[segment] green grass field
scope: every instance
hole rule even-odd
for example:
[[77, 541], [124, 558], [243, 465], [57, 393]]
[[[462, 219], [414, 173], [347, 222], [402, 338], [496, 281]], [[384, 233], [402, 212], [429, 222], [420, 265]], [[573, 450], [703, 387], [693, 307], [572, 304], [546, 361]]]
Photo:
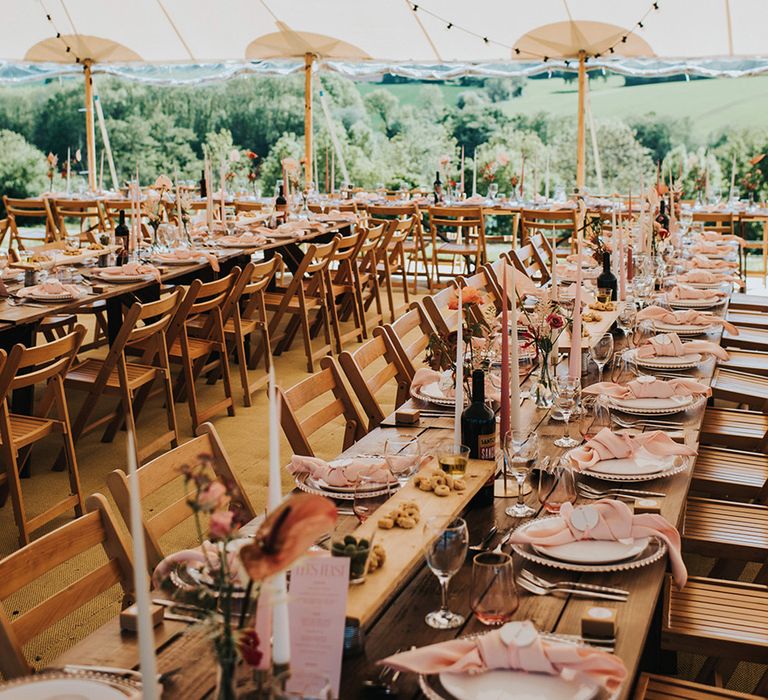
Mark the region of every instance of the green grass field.
[[[590, 82], [594, 118], [628, 118], [650, 113], [677, 118], [691, 117], [694, 139], [703, 141], [712, 134], [745, 127], [768, 127], [768, 76], [732, 79], [718, 79], [654, 84], [624, 87], [622, 77], [612, 76], [606, 80], [598, 79]], [[568, 84], [558, 77], [547, 80], [527, 80], [522, 97], [511, 100], [501, 105], [510, 114], [532, 115], [542, 111], [557, 116], [575, 115], [577, 96], [575, 82]], [[421, 84], [396, 84], [388, 85], [361, 83], [357, 87], [363, 95], [374, 89], [384, 87], [392, 92], [404, 104], [420, 105], [421, 101]], [[469, 88], [453, 85], [441, 85], [446, 102], [455, 104], [458, 95]]]

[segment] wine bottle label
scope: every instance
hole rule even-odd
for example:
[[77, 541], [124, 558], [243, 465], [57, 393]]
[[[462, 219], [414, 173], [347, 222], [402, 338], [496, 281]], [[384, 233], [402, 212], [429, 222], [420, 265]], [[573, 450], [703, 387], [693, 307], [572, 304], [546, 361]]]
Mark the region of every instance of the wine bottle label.
[[485, 460], [495, 460], [495, 447], [496, 437], [495, 432], [485, 435], [478, 435], [478, 450], [479, 458]]

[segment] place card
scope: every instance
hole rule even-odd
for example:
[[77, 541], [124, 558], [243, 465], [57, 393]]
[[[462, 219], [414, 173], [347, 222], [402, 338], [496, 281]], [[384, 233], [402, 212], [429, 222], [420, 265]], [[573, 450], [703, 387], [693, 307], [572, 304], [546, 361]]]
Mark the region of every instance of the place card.
[[307, 557], [301, 565], [294, 567], [290, 573], [289, 606], [291, 656], [291, 675], [287, 685], [287, 690], [300, 690], [304, 685], [301, 679], [310, 676], [321, 676], [329, 681], [335, 697], [339, 696], [350, 560], [346, 557], [332, 557], [328, 555]]

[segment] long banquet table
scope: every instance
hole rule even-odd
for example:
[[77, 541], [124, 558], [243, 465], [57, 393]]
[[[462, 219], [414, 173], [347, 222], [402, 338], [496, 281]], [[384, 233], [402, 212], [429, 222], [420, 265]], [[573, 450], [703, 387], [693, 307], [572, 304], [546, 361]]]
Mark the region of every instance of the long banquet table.
[[[394, 652], [488, 629], [473, 618], [468, 605], [471, 570], [471, 556], [450, 583], [450, 608], [464, 614], [468, 620], [461, 629], [445, 631], [432, 630], [424, 622], [425, 614], [439, 605], [438, 581], [420, 558], [411, 568], [400, 572], [400, 585], [368, 616], [363, 629], [364, 650], [343, 660], [341, 698], [363, 697], [363, 681], [376, 678], [381, 670], [374, 663]], [[581, 615], [593, 605], [613, 607], [618, 611], [616, 652], [628, 669], [628, 679], [617, 697], [628, 698], [632, 691], [633, 680], [641, 666], [646, 639], [651, 638], [643, 668], [659, 669], [658, 651], [661, 625], [659, 599], [666, 569], [666, 559], [633, 572], [580, 575], [581, 579], [594, 583], [621, 587], [630, 591], [629, 601], [620, 603], [551, 596], [539, 597], [520, 592], [520, 604], [514, 619], [531, 619], [541, 631], [579, 635]], [[207, 697], [215, 683], [214, 663], [207, 638], [182, 622], [166, 621], [155, 630], [159, 672], [182, 668], [166, 685], [165, 696], [191, 699]], [[136, 635], [121, 633], [114, 618], [57, 659], [55, 667], [69, 662], [135, 668], [138, 662]], [[378, 427], [343, 454], [347, 455], [383, 453], [384, 441], [396, 433], [419, 435], [426, 451], [451, 434], [450, 419], [425, 417], [417, 427]], [[499, 531], [488, 547], [493, 548], [505, 532], [521, 523], [503, 514], [510, 500], [497, 498], [492, 506], [466, 512], [471, 542], [479, 542], [495, 523]], [[691, 468], [666, 479], [643, 483], [643, 487], [667, 494], [661, 501], [662, 515], [680, 527], [692, 472]], [[536, 409], [528, 399], [523, 403], [524, 418], [537, 425], [544, 453], [554, 456], [563, 452], [551, 442], [562, 430], [562, 423], [549, 421], [549, 411]], [[686, 427], [676, 436], [690, 444], [696, 444], [705, 408], [702, 404], [687, 414]], [[418, 679], [412, 674], [402, 674], [396, 683], [399, 697], [420, 697]], [[681, 374], [709, 384], [716, 364], [712, 356], [698, 368]], [[547, 578], [560, 580], [578, 575], [525, 563], [526, 567]], [[341, 516], [340, 530], [353, 531], [358, 523], [351, 516]], [[619, 382], [632, 379], [623, 371], [612, 377]], [[583, 378], [586, 385], [595, 381], [595, 372]], [[365, 583], [350, 596], [365, 595]], [[525, 500], [535, 506], [535, 490]], [[718, 308], [717, 314], [725, 314], [728, 305]], [[617, 337], [617, 351], [624, 343]], [[516, 556], [516, 568], [522, 564]]]

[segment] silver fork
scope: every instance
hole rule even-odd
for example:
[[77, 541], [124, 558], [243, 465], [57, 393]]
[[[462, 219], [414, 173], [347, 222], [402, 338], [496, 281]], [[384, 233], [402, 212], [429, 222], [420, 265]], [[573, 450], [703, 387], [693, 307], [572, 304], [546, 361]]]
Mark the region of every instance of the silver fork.
[[519, 575], [516, 579], [518, 586], [535, 595], [542, 596], [557, 595], [559, 594], [572, 595], [577, 597], [626, 602], [628, 597], [621, 595], [609, 594], [569, 587], [570, 588], [560, 587], [550, 589], [542, 587]]
[[580, 491], [600, 496], [607, 495], [615, 495], [619, 493], [628, 494], [632, 494], [639, 497], [666, 497], [664, 493], [645, 490], [641, 490], [628, 488], [618, 487], [601, 490], [584, 483], [578, 483], [577, 487]]
[[618, 595], [629, 596], [629, 592], [623, 589], [603, 586], [588, 583], [567, 581], [551, 582], [536, 575], [528, 569], [520, 569], [520, 576], [525, 577], [533, 583], [541, 587], [545, 588], [568, 587], [581, 588], [592, 591]]
[[687, 426], [682, 421], [671, 420], [665, 421], [657, 420], [635, 419], [619, 416], [612, 412], [611, 420], [621, 427], [628, 428], [650, 427], [659, 428], [668, 428], [681, 429]]

